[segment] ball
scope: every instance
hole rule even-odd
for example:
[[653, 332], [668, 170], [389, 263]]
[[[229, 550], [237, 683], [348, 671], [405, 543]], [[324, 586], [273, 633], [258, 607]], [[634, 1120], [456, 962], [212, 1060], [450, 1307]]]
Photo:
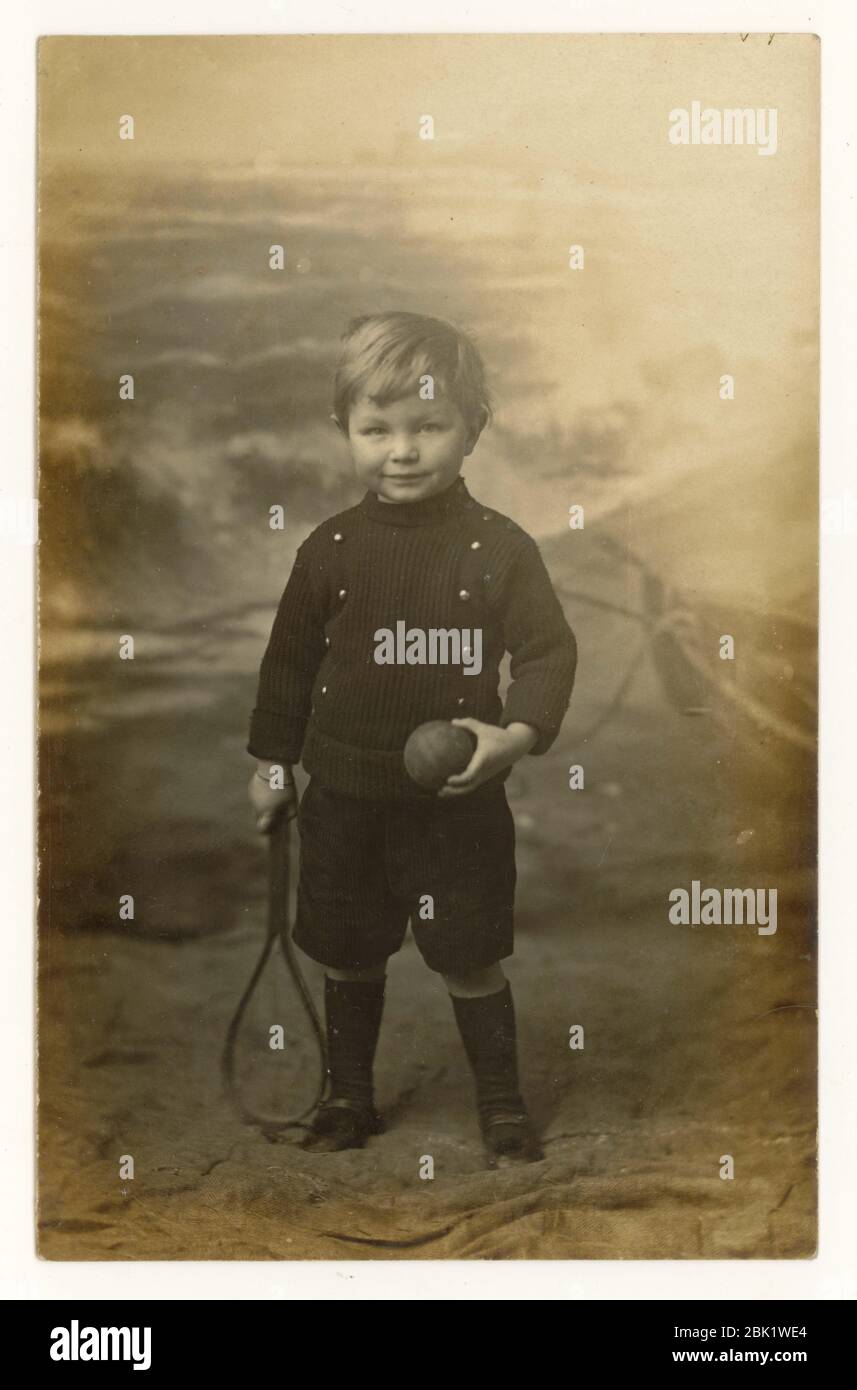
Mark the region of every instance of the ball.
[[468, 729], [453, 725], [445, 720], [435, 720], [420, 725], [410, 735], [404, 748], [404, 764], [410, 778], [418, 785], [429, 790], [439, 790], [450, 775], [462, 772], [470, 761], [477, 742], [475, 735]]

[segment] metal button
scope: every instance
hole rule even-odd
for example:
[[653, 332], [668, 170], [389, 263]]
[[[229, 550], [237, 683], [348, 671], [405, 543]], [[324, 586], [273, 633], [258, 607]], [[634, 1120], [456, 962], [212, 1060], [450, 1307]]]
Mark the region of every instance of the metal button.
[[490, 520], [490, 516], [487, 512], [482, 515], [482, 521], [486, 521]]
[[464, 589], [459, 591], [459, 598], [465, 601], [470, 598], [470, 594], [468, 590]]
[[327, 687], [322, 685], [321, 692], [323, 695], [327, 693]]
[[477, 550], [481, 548], [481, 544], [478, 540], [474, 540], [470, 545], [470, 550]]
[[329, 637], [325, 637], [325, 644], [328, 648], [330, 645], [330, 639]]
[[463, 706], [465, 703], [465, 697], [459, 697], [456, 702], [458, 706]]
[[344, 538], [341, 532], [336, 532], [333, 536], [334, 542], [342, 542]]
[[340, 599], [345, 598], [347, 590], [343, 588], [339, 590], [338, 595]]

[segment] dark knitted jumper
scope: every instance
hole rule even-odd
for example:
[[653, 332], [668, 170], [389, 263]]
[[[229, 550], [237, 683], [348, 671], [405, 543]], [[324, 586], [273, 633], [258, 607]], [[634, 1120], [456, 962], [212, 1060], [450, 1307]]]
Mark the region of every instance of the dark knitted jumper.
[[[554, 742], [570, 700], [576, 668], [577, 647], [535, 541], [513, 521], [473, 499], [460, 475], [445, 492], [413, 503], [386, 503], [368, 491], [359, 503], [319, 525], [300, 546], [279, 606], [261, 668], [256, 706], [252, 715], [248, 751], [256, 757], [293, 765], [301, 760], [307, 772], [331, 789], [356, 798], [410, 798], [424, 796], [405, 773], [401, 751], [414, 728], [427, 721], [469, 716], [502, 727], [519, 720], [539, 731], [531, 754], [544, 754]], [[379, 665], [375, 663], [376, 632], [401, 622], [418, 629], [482, 628], [482, 672], [466, 675], [464, 665]], [[511, 657], [509, 686], [504, 707], [498, 693], [500, 663], [507, 650]], [[507, 767], [491, 781], [504, 781], [510, 772]]]

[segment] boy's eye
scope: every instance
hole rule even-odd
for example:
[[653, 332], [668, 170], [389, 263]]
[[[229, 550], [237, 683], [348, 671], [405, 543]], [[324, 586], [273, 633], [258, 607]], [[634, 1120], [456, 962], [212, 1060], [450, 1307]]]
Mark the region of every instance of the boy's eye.
[[365, 435], [380, 434], [385, 432], [383, 427], [379, 426], [371, 426], [361, 431], [361, 433]]
[[436, 431], [442, 428], [438, 423], [434, 422], [426, 422], [420, 427], [424, 430]]

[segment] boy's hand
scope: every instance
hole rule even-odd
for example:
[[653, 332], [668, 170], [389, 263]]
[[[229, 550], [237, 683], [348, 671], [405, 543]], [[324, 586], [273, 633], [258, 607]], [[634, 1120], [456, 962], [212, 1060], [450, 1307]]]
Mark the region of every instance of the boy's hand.
[[251, 804], [256, 814], [257, 829], [266, 834], [281, 815], [291, 820], [296, 814], [298, 802], [293, 774], [290, 768], [278, 764], [261, 762], [250, 778], [248, 793]]
[[515, 721], [504, 729], [472, 718], [452, 719], [452, 725], [469, 729], [477, 737], [477, 744], [469, 764], [461, 773], [450, 776], [437, 794], [441, 798], [467, 794], [505, 768], [511, 765], [532, 748], [538, 737], [538, 731], [530, 725]]

